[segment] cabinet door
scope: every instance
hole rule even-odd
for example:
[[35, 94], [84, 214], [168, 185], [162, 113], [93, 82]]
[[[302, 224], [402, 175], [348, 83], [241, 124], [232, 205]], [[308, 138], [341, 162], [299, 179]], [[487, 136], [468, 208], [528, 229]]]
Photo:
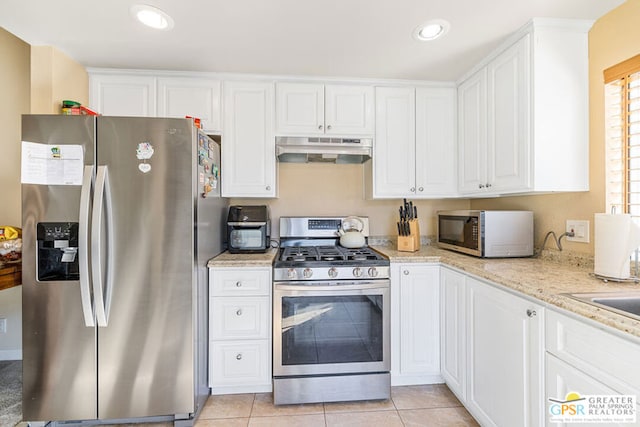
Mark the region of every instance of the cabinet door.
[[328, 85], [325, 88], [325, 133], [330, 135], [343, 136], [355, 135], [360, 136], [371, 136], [374, 132], [374, 88], [370, 86]]
[[525, 190], [531, 188], [531, 148], [530, 115], [530, 36], [526, 35], [516, 43], [489, 63], [487, 70], [487, 79], [488, 108], [487, 121], [488, 125], [487, 164], [489, 192], [497, 192]]
[[416, 102], [415, 183], [417, 197], [452, 197], [457, 194], [455, 122], [456, 118], [455, 101], [455, 88], [417, 88], [416, 93]]
[[[605, 395], [610, 396], [628, 393], [620, 393], [581, 371], [548, 353], [547, 352], [545, 360], [546, 394], [547, 399], [564, 400], [569, 392], [576, 392], [583, 396], [586, 395]], [[550, 408], [551, 402], [547, 401], [546, 406], [545, 416], [547, 426], [566, 426], [572, 424], [555, 422], [551, 424], [550, 417]], [[612, 426], [627, 427], [640, 425], [640, 419], [637, 419], [636, 423], [609, 423], [603, 425]], [[604, 423], [580, 423], [580, 426], [601, 427]], [[636, 405], [636, 413], [640, 409], [640, 405]]]
[[254, 82], [224, 82], [224, 137], [221, 149], [222, 153], [222, 197], [276, 197], [276, 172], [275, 139], [273, 133], [273, 104], [274, 88], [272, 83]]
[[487, 182], [486, 171], [486, 152], [487, 136], [486, 119], [487, 99], [486, 68], [483, 68], [463, 82], [458, 88], [458, 188], [461, 193], [471, 194], [485, 191]]
[[467, 404], [470, 411], [482, 425], [493, 426], [537, 426], [541, 424], [540, 418], [544, 411], [542, 403], [542, 364], [543, 355], [542, 344], [543, 316], [542, 308], [526, 300], [468, 277], [467, 322], [468, 346], [467, 352], [468, 366]]
[[466, 332], [465, 328], [466, 314], [466, 288], [464, 275], [446, 268], [441, 268], [441, 286], [440, 290], [441, 296], [441, 364], [442, 374], [448, 386], [462, 401], [466, 401], [466, 371], [465, 367], [466, 361], [465, 353], [466, 347]]
[[396, 359], [392, 375], [392, 381], [394, 385], [399, 385], [427, 383], [440, 376], [440, 326], [439, 273], [440, 267], [435, 265], [402, 264], [399, 268], [399, 305], [398, 310], [400, 327], [394, 329], [399, 335], [399, 353], [392, 357], [392, 365]]
[[320, 84], [288, 83], [278, 83], [276, 86], [276, 135], [299, 135], [303, 136], [318, 135], [324, 134], [324, 86]]
[[162, 117], [174, 117], [183, 118], [187, 116], [197, 117], [201, 119], [202, 128], [209, 132], [220, 132], [221, 128], [221, 96], [220, 89], [222, 84], [218, 80], [195, 78], [174, 78], [158, 78], [158, 115]]
[[156, 80], [154, 76], [132, 75], [90, 74], [90, 107], [102, 115], [121, 116], [133, 116], [156, 117]]
[[377, 87], [376, 92], [376, 127], [373, 160], [374, 197], [390, 197], [413, 196], [415, 192], [415, 90], [411, 88], [393, 88]]

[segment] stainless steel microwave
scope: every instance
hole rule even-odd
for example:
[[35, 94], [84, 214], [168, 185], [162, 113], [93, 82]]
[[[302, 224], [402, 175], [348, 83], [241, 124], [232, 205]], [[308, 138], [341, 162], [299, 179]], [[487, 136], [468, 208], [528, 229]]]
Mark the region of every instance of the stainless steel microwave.
[[456, 251], [479, 257], [493, 258], [504, 257], [525, 257], [532, 256], [534, 252], [533, 235], [533, 211], [480, 210], [437, 211], [437, 241], [439, 247]]

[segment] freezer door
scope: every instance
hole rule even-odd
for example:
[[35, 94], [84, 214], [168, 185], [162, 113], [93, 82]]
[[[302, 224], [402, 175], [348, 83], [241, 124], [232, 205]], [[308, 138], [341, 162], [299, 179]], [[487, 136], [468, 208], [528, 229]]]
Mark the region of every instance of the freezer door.
[[[97, 164], [96, 195], [101, 191], [101, 172], [106, 173], [104, 199], [94, 201], [94, 209], [99, 209], [104, 221], [99, 237], [101, 259], [92, 260], [100, 267], [93, 271], [102, 277], [104, 300], [111, 299], [110, 309], [105, 310], [105, 326], [98, 327], [98, 413], [100, 419], [106, 419], [191, 413], [194, 408], [194, 344], [193, 297], [196, 281], [194, 271], [194, 225], [196, 146], [195, 133], [190, 121], [180, 119], [99, 117], [97, 127]], [[93, 251], [94, 258], [99, 254]]]
[[[23, 266], [22, 270], [23, 352], [23, 420], [29, 421], [95, 419], [97, 415], [97, 399], [96, 328], [85, 324], [94, 322], [90, 303], [87, 316], [83, 314], [80, 282], [77, 278], [78, 270], [63, 272], [73, 264], [61, 261], [58, 268], [52, 267], [53, 261], [45, 264], [42, 259], [45, 255], [60, 261], [62, 243], [69, 240], [64, 236], [66, 230], [75, 235], [78, 226], [87, 227], [86, 218], [80, 219], [81, 186], [69, 185], [44, 185], [22, 184]], [[83, 145], [84, 159], [90, 185], [94, 154], [95, 120], [88, 116], [28, 115], [22, 119], [22, 141], [52, 145]], [[55, 241], [44, 242], [42, 234], [55, 228], [61, 236]], [[40, 264], [37, 259], [39, 227], [41, 245], [41, 251]], [[88, 256], [85, 245], [76, 256]], [[85, 274], [82, 280], [88, 280]]]

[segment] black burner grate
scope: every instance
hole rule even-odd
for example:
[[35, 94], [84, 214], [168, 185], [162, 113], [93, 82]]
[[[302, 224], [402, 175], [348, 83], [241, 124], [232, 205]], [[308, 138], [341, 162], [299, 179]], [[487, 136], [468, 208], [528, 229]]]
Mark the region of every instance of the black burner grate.
[[300, 262], [317, 261], [330, 263], [336, 261], [352, 261], [354, 262], [363, 261], [379, 260], [383, 258], [375, 251], [367, 247], [355, 249], [351, 249], [338, 246], [294, 246], [282, 248], [281, 254], [279, 260], [283, 262]]

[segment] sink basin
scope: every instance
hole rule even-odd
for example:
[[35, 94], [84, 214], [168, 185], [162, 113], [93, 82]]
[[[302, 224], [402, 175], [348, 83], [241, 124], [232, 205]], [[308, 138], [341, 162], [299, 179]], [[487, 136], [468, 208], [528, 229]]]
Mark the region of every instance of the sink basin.
[[574, 299], [633, 318], [640, 321], [640, 290], [636, 291], [616, 291], [608, 292], [586, 293], [578, 293], [562, 294]]

